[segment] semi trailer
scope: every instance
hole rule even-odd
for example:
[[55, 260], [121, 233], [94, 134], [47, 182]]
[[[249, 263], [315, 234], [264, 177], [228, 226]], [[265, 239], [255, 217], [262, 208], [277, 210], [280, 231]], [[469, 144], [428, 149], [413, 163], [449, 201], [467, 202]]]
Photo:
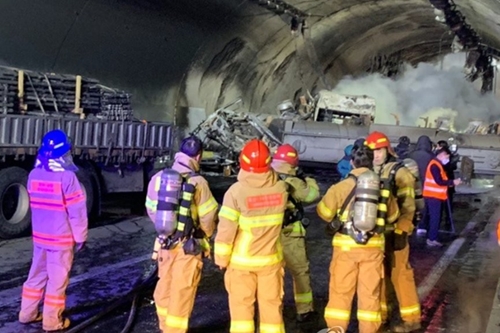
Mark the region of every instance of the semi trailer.
[[[0, 68], [0, 238], [12, 238], [27, 234], [30, 229], [31, 219], [27, 187], [27, 177], [35, 162], [38, 148], [43, 134], [53, 129], [63, 129], [71, 140], [75, 164], [79, 167], [77, 176], [87, 197], [87, 208], [90, 219], [100, 215], [102, 198], [111, 193], [136, 192], [145, 193], [147, 183], [156, 163], [167, 162], [171, 156], [174, 133], [174, 127], [171, 123], [142, 121], [134, 118], [128, 94], [102, 86], [95, 80], [69, 75], [60, 75], [27, 71], [11, 68]], [[142, 208], [143, 202], [137, 204]]]

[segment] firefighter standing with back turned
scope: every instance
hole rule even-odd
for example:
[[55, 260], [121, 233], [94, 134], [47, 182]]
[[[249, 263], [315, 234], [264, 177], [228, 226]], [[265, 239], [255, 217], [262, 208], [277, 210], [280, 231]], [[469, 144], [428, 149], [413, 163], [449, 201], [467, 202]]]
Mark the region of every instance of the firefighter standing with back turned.
[[[21, 308], [19, 315], [19, 322], [24, 323], [43, 321], [42, 326], [45, 331], [55, 331], [67, 328], [71, 325], [69, 319], [61, 317], [65, 307], [66, 289], [69, 282], [69, 276], [73, 260], [75, 242], [77, 252], [82, 250], [87, 239], [88, 225], [86, 202], [86, 197], [75, 174], [78, 168], [74, 165], [70, 151], [71, 146], [65, 133], [60, 130], [54, 130], [47, 133], [43, 138], [34, 169], [30, 173], [28, 179], [28, 190], [30, 198], [30, 205], [32, 212], [33, 260], [27, 281], [23, 284]], [[38, 306], [45, 290], [43, 317], [38, 311]]]
[[221, 269], [225, 269], [225, 286], [228, 293], [231, 320], [230, 332], [247, 333], [255, 333], [254, 321], [255, 303], [258, 302], [259, 310], [259, 333], [285, 333], [282, 312], [283, 290], [284, 279], [283, 252], [280, 237], [288, 197], [287, 186], [270, 167], [271, 161], [270, 151], [264, 142], [255, 139], [248, 142], [241, 151], [239, 160], [241, 168], [238, 174], [238, 182], [232, 185], [225, 194], [219, 216], [218, 231], [215, 240], [215, 262]]
[[[400, 214], [393, 228], [386, 228], [386, 275], [389, 275], [395, 290], [399, 306], [400, 314], [403, 322], [391, 328], [395, 332], [411, 332], [421, 328], [420, 318], [421, 314], [420, 305], [415, 282], [413, 270], [409, 262], [409, 244], [408, 240], [414, 228], [413, 222], [415, 211], [415, 178], [403, 164], [396, 161], [397, 156], [394, 152], [386, 135], [380, 132], [372, 132], [366, 139], [365, 144], [374, 150], [374, 171], [380, 175], [382, 190], [381, 195], [393, 195], [397, 200]], [[382, 317], [383, 321], [387, 320], [388, 309], [387, 298], [387, 284], [390, 280], [386, 277], [382, 289]]]
[[175, 156], [173, 165], [171, 169], [167, 168], [155, 174], [149, 183], [146, 204], [148, 215], [155, 224], [158, 234], [157, 243], [161, 244], [161, 248], [158, 252], [158, 259], [159, 279], [154, 292], [154, 297], [160, 330], [164, 333], [185, 333], [188, 329], [189, 318], [193, 308], [196, 291], [201, 277], [203, 255], [209, 256], [210, 247], [207, 240], [214, 232], [218, 205], [211, 193], [207, 181], [197, 173], [203, 149], [201, 140], [194, 136], [183, 139], [180, 150]]
[[329, 301], [325, 310], [325, 319], [329, 329], [335, 332], [346, 332], [349, 323], [353, 297], [357, 293], [357, 315], [360, 333], [376, 333], [381, 325], [381, 304], [380, 300], [382, 279], [384, 274], [383, 262], [384, 254], [384, 228], [387, 215], [398, 214], [397, 204], [394, 200], [379, 202], [380, 195], [379, 176], [371, 170], [373, 165], [373, 151], [365, 146], [358, 149], [353, 155], [351, 161], [354, 168], [346, 179], [330, 187], [318, 205], [317, 210], [318, 215], [328, 223], [327, 229], [333, 237], [332, 243], [334, 247], [330, 270]]
[[310, 203], [316, 200], [319, 196], [319, 187], [313, 178], [301, 176], [301, 171], [298, 167], [298, 153], [290, 144], [280, 145], [273, 156], [272, 167], [289, 186], [289, 206], [285, 214], [281, 236], [282, 243], [286, 268], [288, 268], [293, 278], [294, 290], [294, 296], [297, 313], [297, 321], [301, 322], [310, 321], [314, 312], [313, 305], [313, 296], [310, 281], [309, 263], [306, 252], [305, 237], [306, 232], [302, 221], [304, 217], [304, 210], [301, 203]]

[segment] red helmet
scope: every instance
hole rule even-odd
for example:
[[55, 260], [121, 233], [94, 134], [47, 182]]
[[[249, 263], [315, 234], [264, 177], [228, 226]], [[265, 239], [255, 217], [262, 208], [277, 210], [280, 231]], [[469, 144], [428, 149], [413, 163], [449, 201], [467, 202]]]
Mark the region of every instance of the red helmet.
[[246, 144], [242, 150], [240, 154], [239, 161], [241, 168], [246, 171], [254, 173], [262, 173], [266, 172], [270, 170], [271, 155], [269, 149], [266, 144], [262, 141], [257, 139], [253, 139]]
[[396, 155], [392, 147], [389, 139], [385, 134], [380, 132], [375, 131], [371, 133], [370, 133], [365, 140], [365, 145], [374, 150], [382, 148], [387, 148], [389, 154], [396, 156]]
[[288, 144], [285, 144], [278, 147], [273, 157], [273, 160], [277, 160], [286, 162], [293, 166], [297, 166], [299, 161], [298, 156], [298, 154], [296, 150], [292, 145]]

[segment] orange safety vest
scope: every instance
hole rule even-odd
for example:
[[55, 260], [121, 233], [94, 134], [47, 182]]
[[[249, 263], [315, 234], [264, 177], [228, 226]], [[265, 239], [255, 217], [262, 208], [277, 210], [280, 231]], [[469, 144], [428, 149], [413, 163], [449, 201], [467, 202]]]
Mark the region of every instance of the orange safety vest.
[[431, 171], [432, 166], [435, 165], [440, 169], [441, 176], [443, 180], [448, 180], [447, 176], [441, 163], [435, 160], [431, 160], [427, 168], [425, 178], [423, 193], [423, 197], [428, 198], [433, 198], [441, 200], [447, 200], [447, 194], [448, 186], [446, 185], [443, 186], [436, 183], [432, 174]]

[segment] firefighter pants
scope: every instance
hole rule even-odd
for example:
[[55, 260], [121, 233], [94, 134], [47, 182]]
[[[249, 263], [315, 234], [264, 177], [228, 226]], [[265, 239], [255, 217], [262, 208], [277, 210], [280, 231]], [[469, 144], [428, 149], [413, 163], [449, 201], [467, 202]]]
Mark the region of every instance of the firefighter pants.
[[380, 301], [381, 289], [381, 285], [384, 273], [383, 266], [383, 259], [384, 255], [382, 249], [372, 248], [352, 248], [344, 252], [340, 247], [334, 247], [333, 256], [330, 266], [329, 300], [325, 312], [325, 318], [328, 328], [342, 327], [344, 331], [346, 331], [350, 320], [353, 297], [357, 292], [357, 316], [359, 323], [359, 333], [376, 333], [381, 324], [381, 305]]
[[156, 307], [160, 330], [164, 333], [185, 333], [188, 329], [189, 318], [193, 309], [197, 289], [201, 276], [201, 272], [203, 265], [201, 254], [197, 256], [187, 255], [183, 252], [182, 246], [178, 245], [177, 247], [171, 250], [160, 250], [158, 254], [158, 270], [159, 278], [153, 295]]
[[61, 250], [50, 250], [34, 245], [34, 249], [32, 263], [27, 280], [23, 285], [22, 294], [21, 309], [19, 315], [19, 321], [25, 323], [34, 321], [38, 314], [38, 307], [45, 291], [43, 311], [43, 330], [56, 330], [62, 328], [63, 323], [62, 314], [65, 309], [66, 289], [69, 283], [69, 276], [74, 256], [73, 249]]
[[313, 297], [310, 282], [309, 262], [307, 257], [304, 237], [295, 237], [287, 236], [282, 233], [281, 236], [281, 242], [283, 247], [284, 257], [286, 267], [290, 272], [293, 278], [294, 296], [297, 313], [302, 314], [313, 311]]
[[285, 333], [283, 317], [282, 318], [283, 301], [284, 267], [267, 268], [257, 271], [248, 271], [233, 269], [229, 267], [226, 271], [225, 276], [225, 286], [228, 293], [230, 314], [231, 318], [230, 333], [253, 333], [256, 331], [254, 322], [255, 310], [255, 303], [258, 302], [259, 312], [259, 333]]
[[393, 287], [399, 304], [399, 309], [402, 320], [406, 322], [420, 322], [421, 313], [419, 300], [415, 283], [413, 269], [409, 262], [409, 254], [410, 248], [408, 242], [405, 248], [399, 251], [393, 251], [388, 241], [386, 243], [386, 256], [384, 262], [385, 270], [386, 274], [382, 286], [381, 302], [382, 314], [382, 320], [386, 322], [388, 314], [388, 297], [390, 293], [391, 287]]

